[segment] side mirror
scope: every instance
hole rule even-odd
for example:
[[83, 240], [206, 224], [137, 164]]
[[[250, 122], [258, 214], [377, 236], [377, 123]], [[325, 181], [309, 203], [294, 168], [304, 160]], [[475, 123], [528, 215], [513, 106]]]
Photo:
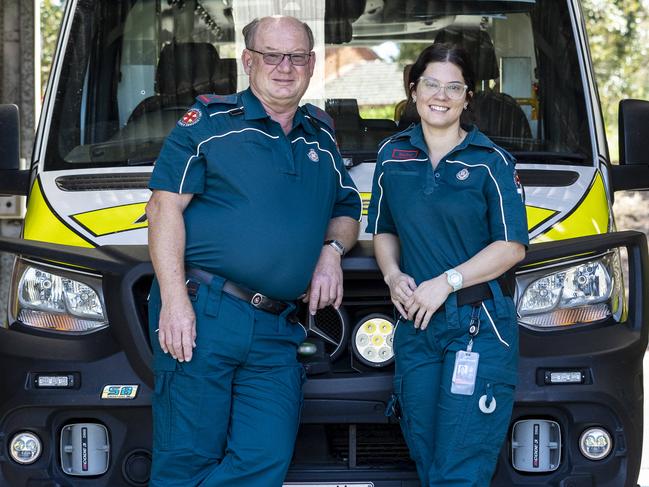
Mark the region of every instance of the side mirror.
[[619, 144], [620, 156], [619, 165], [612, 165], [613, 191], [649, 189], [649, 152], [646, 147], [649, 139], [649, 101], [627, 99], [619, 102]]
[[0, 194], [5, 195], [26, 195], [28, 191], [30, 171], [20, 169], [20, 126], [19, 111], [17, 106], [12, 104], [0, 104], [0, 146], [2, 153], [0, 157]]

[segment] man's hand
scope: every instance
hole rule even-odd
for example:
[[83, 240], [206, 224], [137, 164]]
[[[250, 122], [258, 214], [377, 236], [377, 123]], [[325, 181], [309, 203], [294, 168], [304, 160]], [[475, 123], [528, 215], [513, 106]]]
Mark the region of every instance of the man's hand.
[[343, 275], [341, 265], [341, 257], [330, 245], [325, 245], [322, 249], [319, 259], [313, 274], [309, 289], [303, 298], [303, 302], [308, 302], [310, 314], [315, 315], [317, 310], [332, 304], [337, 310], [342, 302], [343, 294]]
[[181, 295], [167, 302], [163, 300], [160, 313], [159, 324], [158, 337], [162, 350], [166, 353], [170, 353], [173, 358], [181, 362], [191, 360], [196, 337], [196, 320], [193, 308], [185, 292], [184, 291]]
[[400, 271], [397, 271], [392, 274], [385, 276], [384, 280], [390, 290], [391, 299], [397, 310], [403, 317], [407, 317], [407, 309], [404, 304], [409, 300], [413, 293], [417, 288], [415, 281], [411, 276]]
[[446, 300], [452, 290], [446, 280], [445, 276], [443, 275], [421, 283], [412, 294], [405, 304], [408, 314], [408, 319], [414, 321], [414, 327], [422, 330], [426, 329], [433, 314]]

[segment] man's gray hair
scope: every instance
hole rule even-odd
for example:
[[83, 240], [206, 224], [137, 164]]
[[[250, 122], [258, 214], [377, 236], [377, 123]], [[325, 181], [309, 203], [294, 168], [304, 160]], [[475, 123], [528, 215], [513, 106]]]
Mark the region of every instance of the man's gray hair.
[[[254, 49], [254, 41], [257, 29], [259, 25], [264, 19], [269, 17], [262, 18], [256, 18], [249, 23], [243, 28], [242, 32], [244, 36], [245, 47], [248, 49]], [[312, 51], [314, 47], [314, 38], [313, 33], [311, 29], [307, 23], [298, 20], [303, 27], [307, 35], [308, 39], [309, 47], [309, 51]]]

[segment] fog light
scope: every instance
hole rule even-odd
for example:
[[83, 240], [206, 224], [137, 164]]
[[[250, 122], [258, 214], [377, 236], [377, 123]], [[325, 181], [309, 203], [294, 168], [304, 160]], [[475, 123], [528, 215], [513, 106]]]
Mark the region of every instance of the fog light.
[[41, 454], [42, 446], [40, 439], [36, 434], [29, 432], [19, 432], [11, 440], [9, 449], [10, 451], [11, 458], [18, 463], [23, 464], [31, 464], [38, 460]]
[[387, 316], [380, 314], [372, 314], [361, 319], [354, 329], [352, 336], [352, 349], [358, 359], [364, 364], [373, 367], [385, 367], [394, 361], [393, 340], [394, 324]]
[[581, 436], [579, 442], [579, 446], [582, 454], [589, 460], [602, 460], [609, 454], [612, 448], [612, 439], [609, 433], [604, 428], [598, 427], [593, 427], [584, 431]]

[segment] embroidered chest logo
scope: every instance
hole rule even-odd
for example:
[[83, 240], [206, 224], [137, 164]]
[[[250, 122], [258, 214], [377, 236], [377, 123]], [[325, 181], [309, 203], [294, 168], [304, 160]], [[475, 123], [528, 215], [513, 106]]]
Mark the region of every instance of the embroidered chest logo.
[[419, 152], [418, 150], [408, 150], [394, 149], [392, 153], [392, 157], [393, 159], [402, 160], [408, 159], [415, 158], [418, 156]]
[[193, 108], [189, 109], [177, 123], [180, 127], [188, 127], [196, 124], [202, 118], [202, 113], [199, 109]]
[[319, 157], [316, 151], [313, 148], [309, 150], [309, 151], [307, 154], [308, 158], [314, 162], [318, 162], [319, 161]]
[[469, 177], [470, 173], [469, 173], [468, 169], [464, 168], [465, 169], [461, 169], [456, 175], [456, 177], [459, 181], [463, 181], [465, 180]]

